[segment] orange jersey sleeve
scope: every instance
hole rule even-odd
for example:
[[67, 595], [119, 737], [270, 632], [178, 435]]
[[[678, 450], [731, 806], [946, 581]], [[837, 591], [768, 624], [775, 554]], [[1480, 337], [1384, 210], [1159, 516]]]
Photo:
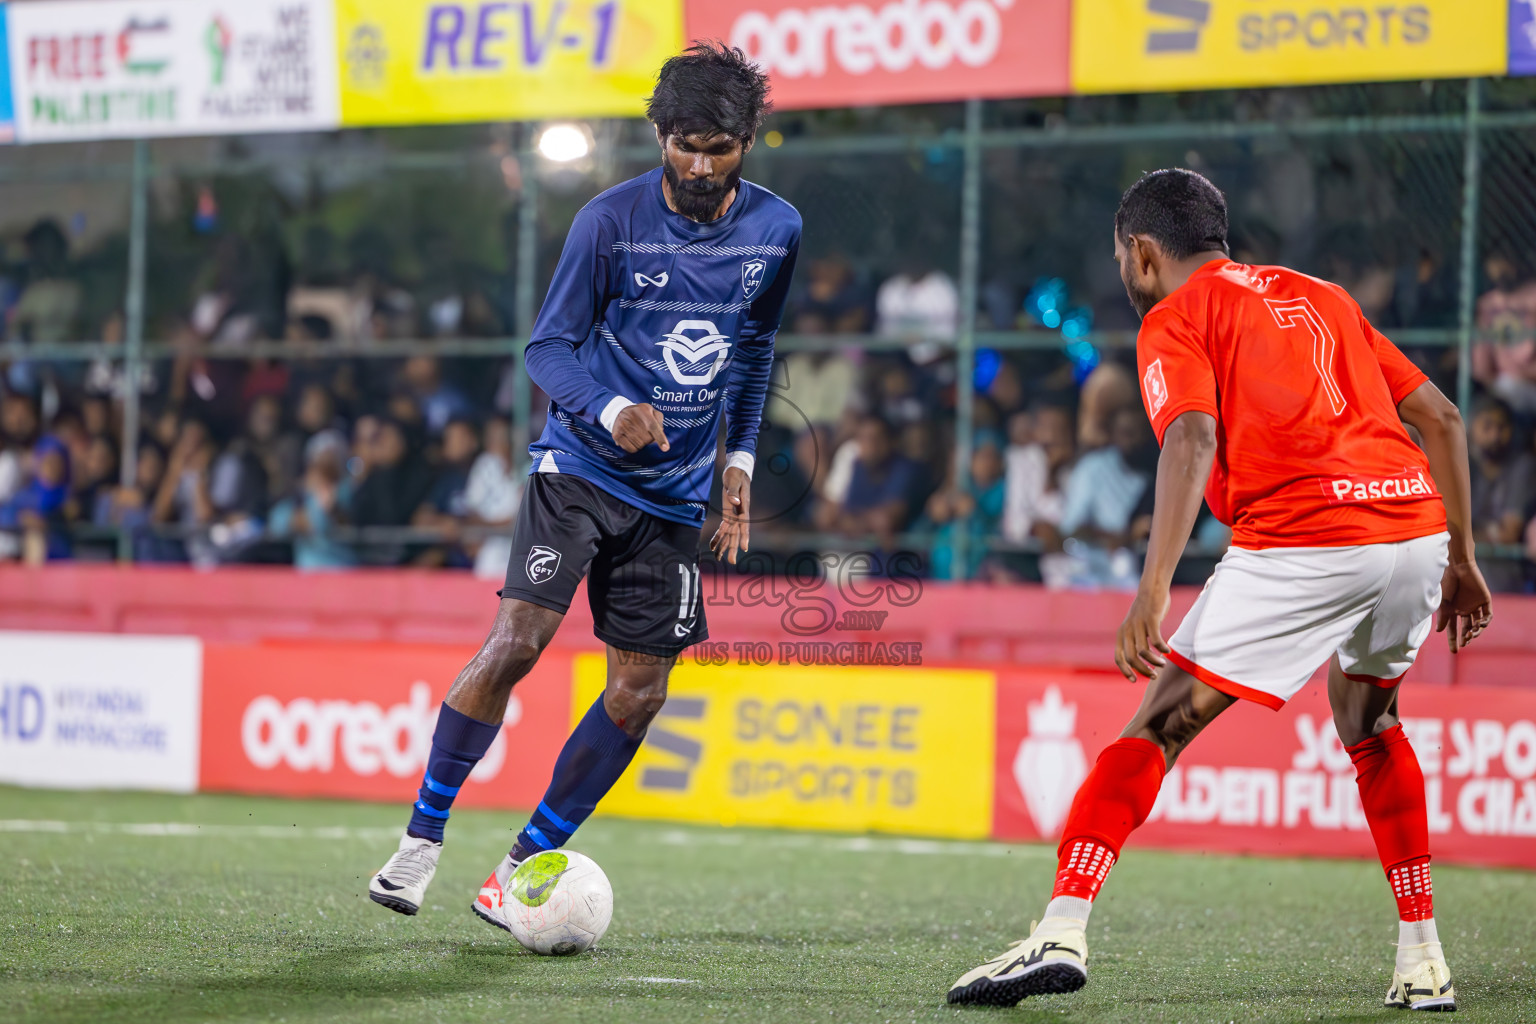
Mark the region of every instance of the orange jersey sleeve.
[[1137, 346], [1138, 368], [1144, 405], [1158, 442], [1162, 444], [1167, 427], [1181, 414], [1191, 411], [1205, 412], [1214, 417], [1219, 416], [1215, 375], [1203, 335], [1177, 311], [1171, 308], [1159, 307], [1146, 317]]
[[1362, 323], [1368, 337], [1371, 341], [1394, 404], [1400, 404], [1406, 397], [1429, 379], [1400, 349], [1365, 320], [1362, 314]]

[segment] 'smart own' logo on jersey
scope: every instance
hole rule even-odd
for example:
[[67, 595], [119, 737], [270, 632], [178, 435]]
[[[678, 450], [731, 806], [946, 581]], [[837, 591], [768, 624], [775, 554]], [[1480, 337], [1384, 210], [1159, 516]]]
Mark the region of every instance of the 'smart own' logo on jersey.
[[705, 320], [682, 320], [657, 344], [662, 349], [667, 368], [678, 383], [686, 385], [709, 385], [723, 366], [729, 354], [731, 343], [728, 337], [720, 333], [713, 322]]
[[646, 764], [639, 777], [639, 789], [667, 793], [686, 793], [693, 772], [702, 757], [703, 743], [697, 739], [671, 730], [674, 723], [687, 721], [700, 722], [704, 719], [707, 703], [705, 698], [672, 697], [665, 704], [649, 728], [644, 743], [646, 747], [665, 753], [669, 763], [662, 765]]

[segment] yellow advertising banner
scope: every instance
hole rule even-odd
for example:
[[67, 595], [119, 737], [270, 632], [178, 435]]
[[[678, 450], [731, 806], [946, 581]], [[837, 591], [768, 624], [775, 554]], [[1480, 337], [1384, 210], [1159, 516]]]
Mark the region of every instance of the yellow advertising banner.
[[1507, 12], [1505, 0], [1425, 0], [1383, 3], [1358, 0], [1073, 0], [1072, 75], [1074, 91], [1082, 93], [1130, 92], [1469, 76], [1503, 74], [1506, 66]]
[[661, 63], [682, 48], [682, 9], [678, 0], [335, 0], [342, 124], [383, 125], [592, 116], [635, 116], [641, 114]]
[[[653, 723], [633, 765], [602, 802], [602, 811], [624, 815], [728, 825], [747, 824], [974, 838], [990, 835], [994, 781], [995, 676], [984, 671], [909, 668], [707, 665], [680, 662], [671, 675], [668, 702]], [[576, 658], [573, 721], [579, 720], [604, 687], [606, 655], [586, 654]]]

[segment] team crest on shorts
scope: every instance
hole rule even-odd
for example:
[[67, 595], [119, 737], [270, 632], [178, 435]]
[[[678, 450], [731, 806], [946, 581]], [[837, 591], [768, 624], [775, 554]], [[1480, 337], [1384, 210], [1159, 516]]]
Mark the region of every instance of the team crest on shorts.
[[535, 545], [530, 550], [525, 567], [527, 576], [533, 584], [538, 584], [546, 581], [555, 575], [561, 558], [561, 553], [554, 549], [543, 545]]
[[765, 260], [759, 258], [746, 261], [742, 266], [742, 280], [744, 297], [750, 299], [759, 289], [763, 281], [767, 265]]

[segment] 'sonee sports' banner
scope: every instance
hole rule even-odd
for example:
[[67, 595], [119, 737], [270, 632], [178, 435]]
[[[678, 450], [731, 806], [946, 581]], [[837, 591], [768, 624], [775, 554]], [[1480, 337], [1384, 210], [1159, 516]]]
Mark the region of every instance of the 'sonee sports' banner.
[[346, 125], [397, 124], [526, 119], [569, 116], [640, 116], [662, 61], [679, 51], [683, 37], [680, 0], [481, 0], [336, 0], [342, 119]]
[[[991, 825], [993, 680], [991, 672], [905, 668], [709, 665], [681, 661], [671, 675], [668, 701], [650, 727], [636, 760], [601, 805], [603, 811], [626, 815], [730, 825], [764, 825], [974, 838], [987, 836]], [[607, 668], [604, 655], [578, 655], [573, 720], [578, 719], [602, 691]]]
[[328, 0], [63, 0], [59, 2], [13, 4], [8, 8], [9, 50], [18, 131], [22, 141], [58, 141], [97, 138], [283, 131], [333, 127], [337, 123], [331, 12]]
[[721, 39], [740, 47], [771, 73], [774, 104], [783, 109], [956, 100], [965, 98], [1065, 94], [1070, 90], [1068, 67], [1071, 0], [744, 0], [687, 0], [688, 39]]
[[188, 793], [197, 789], [202, 645], [190, 637], [142, 637], [69, 633], [5, 632], [0, 633], [0, 782], [41, 787], [169, 790]]
[[[431, 645], [302, 644], [247, 646], [208, 644], [205, 655], [201, 789], [276, 795], [410, 801], [421, 783], [441, 700], [474, 650]], [[527, 808], [537, 803], [547, 785], [554, 760], [567, 735], [571, 666], [569, 656], [549, 650], [512, 696], [500, 735], [470, 776], [459, 799], [459, 805]]]
[[1127, 92], [1492, 75], [1505, 73], [1507, 0], [1420, 0], [1408, 3], [1361, 3], [1356, 0], [1074, 0], [1071, 42], [1073, 91], [1084, 93]]
[[[1129, 844], [1287, 857], [1298, 855], [1374, 857], [1375, 850], [1359, 799], [1354, 767], [1336, 734], [1321, 674], [1280, 713], [1241, 700], [1196, 738], [1165, 779], [1148, 823], [1134, 833]], [[1400, 697], [1401, 720], [1425, 775], [1432, 854], [1449, 862], [1536, 867], [1536, 691], [1415, 685], [1411, 672]], [[1111, 676], [1094, 683], [1062, 673], [1016, 671], [999, 673], [995, 836], [1005, 839], [1058, 839], [1073, 797], [1098, 753], [1118, 735], [1139, 704], [1144, 688]]]

